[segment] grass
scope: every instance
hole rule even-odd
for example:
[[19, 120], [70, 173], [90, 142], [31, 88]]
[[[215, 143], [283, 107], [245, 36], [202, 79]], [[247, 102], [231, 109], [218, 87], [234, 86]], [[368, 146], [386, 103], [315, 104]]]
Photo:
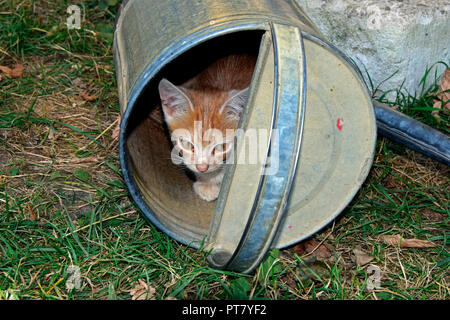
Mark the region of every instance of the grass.
[[[145, 221], [131, 200], [120, 173], [117, 142], [111, 136], [119, 110], [111, 48], [112, 32], [116, 7], [113, 2], [92, 1], [82, 6], [84, 15], [81, 29], [68, 31], [65, 24], [67, 6], [78, 1], [0, 1], [0, 66], [21, 63], [25, 66], [24, 76], [16, 79], [2, 78], [0, 88], [0, 298], [37, 299], [130, 299], [132, 290], [142, 280], [156, 290], [154, 298], [203, 299], [449, 299], [448, 253], [449, 171], [447, 167], [381, 137], [377, 141], [375, 160], [370, 175], [355, 198], [334, 223], [312, 237], [330, 249], [332, 256], [326, 263], [311, 259], [315, 254], [302, 254], [294, 247], [279, 251], [274, 249], [253, 275], [244, 275], [212, 269], [208, 266], [204, 252], [181, 245]], [[441, 112], [439, 121], [431, 114], [434, 96], [437, 91], [437, 83], [416, 97], [398, 90], [395, 101], [387, 101], [385, 96], [379, 97], [382, 101], [395, 105], [402, 111], [444, 132], [449, 132], [448, 113]], [[409, 249], [386, 245], [379, 240], [379, 235], [399, 234], [406, 238], [426, 239], [436, 243], [436, 248]], [[371, 278], [366, 266], [355, 265], [353, 251], [358, 247], [374, 258], [371, 264], [380, 268], [381, 288], [367, 291]], [[70, 266], [79, 268], [81, 279], [79, 288], [69, 289], [76, 272]], [[86, 91], [97, 98], [86, 100], [82, 93]], [[431, 67], [423, 77], [433, 76]]]

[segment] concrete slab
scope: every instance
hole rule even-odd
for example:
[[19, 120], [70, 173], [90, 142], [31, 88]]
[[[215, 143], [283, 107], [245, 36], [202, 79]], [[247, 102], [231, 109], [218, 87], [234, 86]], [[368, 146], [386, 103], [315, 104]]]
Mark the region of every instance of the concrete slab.
[[[427, 68], [439, 61], [450, 62], [450, 0], [444, 0], [303, 0], [295, 0], [312, 20], [328, 40], [354, 60], [363, 72], [365, 66], [372, 80], [376, 86], [386, 80], [379, 88], [383, 90], [399, 89], [403, 82], [403, 87], [407, 92], [420, 94], [419, 84]], [[435, 65], [438, 77], [443, 73], [445, 66], [441, 64]], [[434, 81], [434, 68], [433, 73], [428, 79], [427, 85]]]

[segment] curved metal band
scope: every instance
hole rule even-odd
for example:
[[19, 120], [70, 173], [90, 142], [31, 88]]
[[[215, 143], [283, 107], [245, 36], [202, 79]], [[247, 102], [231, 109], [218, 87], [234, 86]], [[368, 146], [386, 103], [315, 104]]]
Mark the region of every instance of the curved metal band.
[[271, 24], [271, 30], [273, 42], [275, 59], [274, 100], [274, 116], [272, 123], [267, 159], [263, 174], [261, 177], [258, 197], [255, 199], [251, 214], [238, 246], [227, 265], [227, 269], [247, 273], [252, 271], [262, 260], [269, 249], [276, 234], [278, 228], [283, 218], [298, 160], [302, 135], [306, 102], [306, 66], [302, 36], [300, 30], [295, 27], [276, 24]]

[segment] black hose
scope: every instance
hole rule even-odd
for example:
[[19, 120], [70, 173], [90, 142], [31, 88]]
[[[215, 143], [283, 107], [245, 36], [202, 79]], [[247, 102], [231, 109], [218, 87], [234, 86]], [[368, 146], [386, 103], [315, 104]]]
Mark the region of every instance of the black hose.
[[393, 141], [400, 143], [411, 149], [427, 156], [433, 159], [450, 166], [450, 137], [447, 135], [401, 113], [380, 102], [372, 100], [376, 116], [378, 133]]

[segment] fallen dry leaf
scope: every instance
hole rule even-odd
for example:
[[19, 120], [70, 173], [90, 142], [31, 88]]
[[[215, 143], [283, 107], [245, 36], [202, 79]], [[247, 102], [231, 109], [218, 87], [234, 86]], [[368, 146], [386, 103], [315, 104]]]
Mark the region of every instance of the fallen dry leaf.
[[358, 248], [354, 248], [353, 252], [355, 256], [355, 261], [358, 266], [362, 266], [372, 261], [374, 258], [364, 251]]
[[304, 241], [302, 242], [301, 242], [295, 245], [293, 249], [294, 249], [294, 252], [299, 256], [301, 256], [307, 253], [305, 249], [305, 241]]
[[121, 116], [121, 114], [119, 114], [117, 119], [117, 123], [113, 131], [112, 132], [111, 138], [114, 140], [118, 139], [120, 132]]
[[301, 242], [295, 246], [294, 247], [294, 251], [300, 256], [306, 254], [311, 254], [317, 258], [317, 260], [321, 261], [328, 260], [332, 257], [332, 254], [328, 248], [322, 243], [321, 245], [319, 241], [312, 239], [309, 240]]
[[139, 282], [133, 289], [129, 290], [130, 293], [132, 297], [132, 300], [149, 300], [154, 299], [154, 294], [155, 296], [156, 290], [152, 287], [147, 285], [143, 280], [139, 279], [138, 282]]
[[35, 221], [36, 220], [36, 216], [33, 210], [30, 205], [31, 204], [27, 204], [28, 209], [30, 214], [30, 219]]
[[92, 85], [91, 85], [80, 93], [80, 97], [85, 100], [88, 101], [92, 101], [96, 100], [99, 96], [98, 94], [94, 95], [91, 95], [89, 94], [92, 88]]
[[381, 241], [389, 245], [404, 247], [413, 248], [431, 248], [436, 246], [433, 242], [427, 240], [411, 239], [405, 239], [403, 238], [399, 235], [384, 235], [379, 237]]
[[80, 97], [85, 100], [88, 101], [93, 101], [97, 99], [98, 97], [98, 95], [88, 95], [86, 90], [80, 93]]
[[442, 101], [438, 100], [434, 100], [434, 102], [433, 106], [434, 110], [431, 112], [432, 114], [433, 115], [439, 118], [440, 118], [439, 115], [440, 110], [437, 109], [442, 109]]
[[96, 162], [103, 161], [103, 159], [102, 157], [90, 156], [92, 157], [80, 158], [72, 158], [70, 161], [70, 163], [75, 164], [88, 163], [92, 162]]
[[0, 71], [1, 71], [6, 74], [9, 78], [18, 78], [22, 76], [23, 74], [24, 66], [21, 64], [17, 64], [15, 65], [14, 65], [13, 69], [10, 68], [6, 66], [0, 66]]
[[[444, 73], [441, 79], [440, 88], [442, 92], [441, 92], [445, 100], [450, 100], [450, 68], [447, 68]], [[446, 91], [448, 92], [443, 92]]]
[[[450, 69], [448, 68], [447, 68], [444, 73], [441, 79], [439, 90], [437, 95], [438, 99], [435, 99], [434, 102], [433, 108], [440, 109], [442, 109], [443, 104], [444, 106], [444, 110], [450, 111], [450, 102], [449, 104], [450, 96]], [[440, 110], [433, 110], [432, 113], [433, 115], [438, 116]]]

